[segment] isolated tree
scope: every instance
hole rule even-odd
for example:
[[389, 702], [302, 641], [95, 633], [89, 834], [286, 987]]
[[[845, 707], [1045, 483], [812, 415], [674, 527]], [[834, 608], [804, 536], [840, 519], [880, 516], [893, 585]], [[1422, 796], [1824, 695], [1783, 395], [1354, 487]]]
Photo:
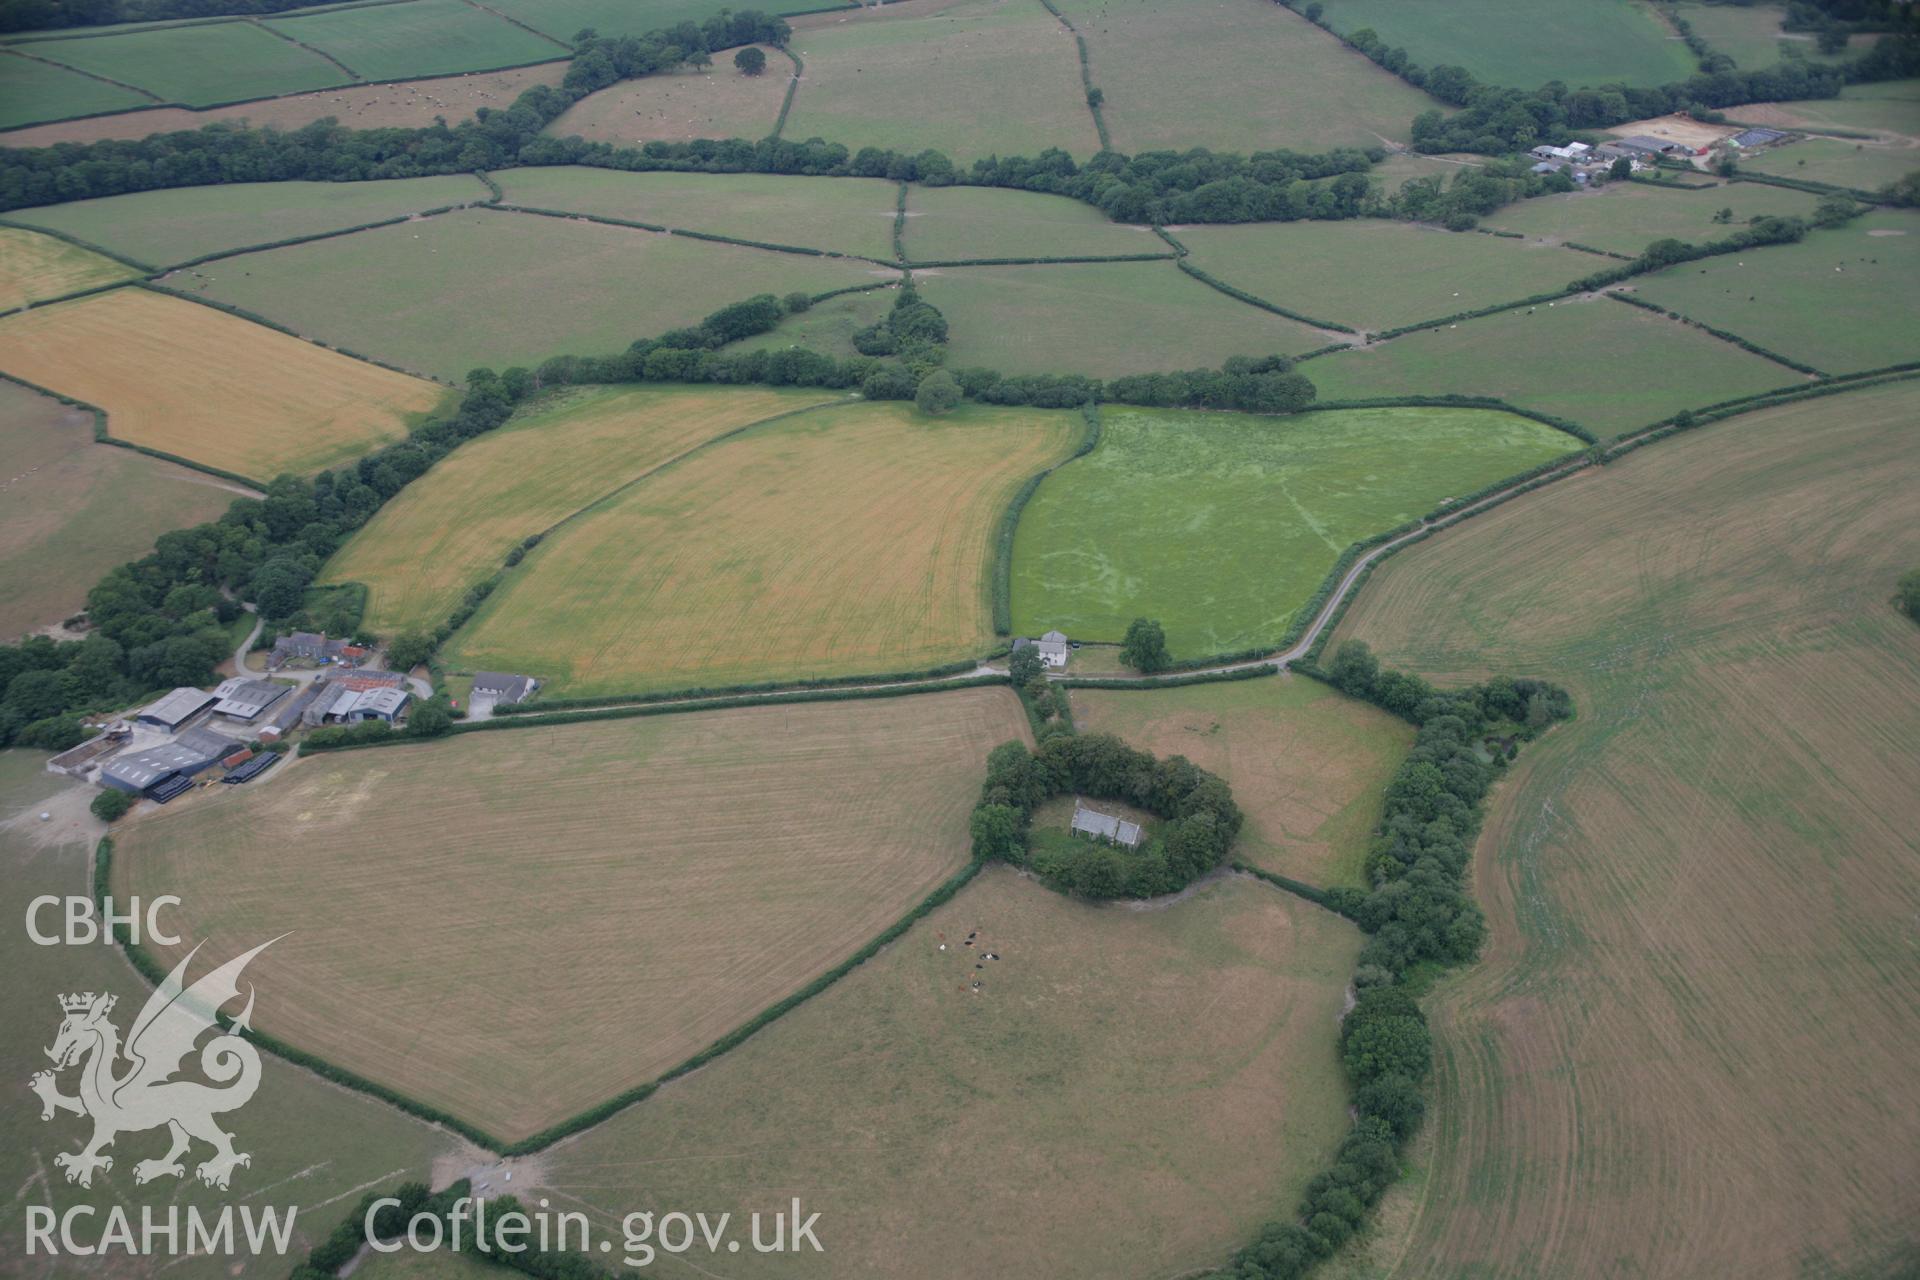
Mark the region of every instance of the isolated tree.
[[752, 46], [748, 46], [738, 50], [733, 59], [733, 63], [742, 74], [749, 76], [759, 76], [764, 72], [766, 65], [766, 56], [762, 50]]
[[435, 645], [431, 637], [416, 631], [410, 631], [397, 636], [388, 647], [388, 666], [395, 671], [408, 671], [424, 662], [430, 657]]
[[1333, 683], [1344, 692], [1351, 696], [1364, 698], [1372, 695], [1379, 675], [1379, 663], [1365, 642], [1356, 640], [1343, 643], [1336, 652], [1328, 673]]
[[936, 369], [925, 376], [920, 382], [915, 395], [916, 405], [920, 411], [931, 416], [938, 416], [949, 412], [959, 404], [962, 398], [961, 389], [952, 375], [943, 369]]
[[452, 726], [452, 717], [445, 703], [436, 698], [416, 705], [409, 717], [408, 732], [415, 737], [436, 737], [448, 733]]
[[1150, 674], [1165, 669], [1171, 662], [1162, 626], [1157, 620], [1137, 618], [1128, 627], [1120, 655], [1123, 662], [1144, 674]]
[[133, 799], [127, 793], [107, 788], [96, 795], [90, 805], [90, 810], [95, 817], [104, 822], [111, 823], [123, 816], [132, 807]]
[[1632, 162], [1630, 158], [1623, 156], [1614, 160], [1609, 169], [1609, 177], [1613, 179], [1622, 180], [1630, 178], [1632, 173]]
[[1920, 568], [1908, 572], [1899, 579], [1897, 599], [1899, 608], [1915, 621], [1920, 623]]
[[1043, 674], [1043, 664], [1036, 646], [1029, 644], [1013, 651], [1009, 661], [1009, 669], [1012, 682], [1016, 687], [1025, 687]]

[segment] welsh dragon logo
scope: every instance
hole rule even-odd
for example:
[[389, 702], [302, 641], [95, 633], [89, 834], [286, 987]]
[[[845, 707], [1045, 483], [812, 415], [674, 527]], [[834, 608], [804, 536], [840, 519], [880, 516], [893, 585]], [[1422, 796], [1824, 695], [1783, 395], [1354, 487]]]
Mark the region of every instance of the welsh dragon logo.
[[[246, 1005], [229, 1030], [199, 1048], [199, 1070], [212, 1085], [195, 1079], [175, 1079], [205, 1033], [218, 1032], [217, 1011], [240, 995], [237, 979], [246, 966], [270, 941], [237, 957], [186, 987], [183, 977], [199, 946], [180, 962], [147, 1000], [122, 1043], [118, 1030], [109, 1019], [117, 998], [109, 994], [77, 993], [60, 997], [63, 1019], [53, 1046], [45, 1051], [55, 1066], [34, 1075], [29, 1085], [42, 1101], [44, 1121], [63, 1111], [92, 1118], [95, 1132], [80, 1151], [54, 1157], [68, 1181], [90, 1187], [95, 1170], [111, 1171], [114, 1159], [103, 1152], [118, 1136], [166, 1126], [172, 1146], [161, 1158], [141, 1160], [135, 1167], [136, 1184], [186, 1172], [181, 1159], [197, 1139], [214, 1147], [211, 1157], [197, 1166], [196, 1175], [208, 1186], [227, 1189], [233, 1168], [250, 1164], [250, 1155], [234, 1150], [233, 1136], [220, 1128], [213, 1117], [242, 1107], [258, 1089], [261, 1066], [257, 1049], [237, 1033], [249, 1027], [254, 997], [249, 983]], [[76, 1066], [80, 1069], [77, 1095], [60, 1093], [57, 1074]]]

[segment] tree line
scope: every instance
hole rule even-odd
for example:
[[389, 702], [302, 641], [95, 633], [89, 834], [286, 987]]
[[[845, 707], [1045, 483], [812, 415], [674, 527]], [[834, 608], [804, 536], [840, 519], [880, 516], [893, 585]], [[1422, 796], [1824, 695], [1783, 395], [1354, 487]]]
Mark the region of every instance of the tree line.
[[1365, 871], [1371, 888], [1322, 890], [1315, 899], [1349, 916], [1371, 935], [1355, 971], [1356, 1002], [1342, 1022], [1340, 1044], [1356, 1119], [1329, 1167], [1311, 1179], [1294, 1216], [1266, 1223], [1256, 1240], [1238, 1253], [1227, 1273], [1237, 1280], [1299, 1280], [1353, 1235], [1399, 1173], [1399, 1150], [1424, 1119], [1433, 1040], [1416, 996], [1425, 973], [1474, 958], [1485, 936], [1484, 918], [1463, 887], [1464, 873], [1480, 828], [1483, 800], [1522, 742], [1573, 714], [1567, 692], [1543, 681], [1500, 677], [1468, 689], [1441, 691], [1413, 674], [1384, 669], [1365, 644], [1343, 644], [1322, 676], [1348, 694], [1374, 703], [1419, 725], [1413, 747], [1389, 784], [1382, 821], [1371, 842]]
[[1244, 156], [1197, 149], [1136, 154], [1101, 152], [1083, 164], [1052, 147], [1033, 157], [990, 157], [963, 169], [936, 149], [910, 153], [872, 147], [855, 150], [819, 139], [655, 141], [636, 148], [544, 135], [543, 131], [581, 98], [621, 81], [709, 63], [713, 51], [757, 43], [785, 45], [791, 30], [781, 18], [747, 10], [628, 37], [604, 38], [585, 30], [561, 85], [531, 87], [506, 109], [481, 108], [474, 119], [452, 125], [351, 129], [329, 118], [289, 132], [220, 124], [137, 139], [62, 144], [36, 149], [0, 149], [0, 210], [165, 188], [234, 182], [339, 181], [403, 178], [528, 166], [585, 165], [622, 170], [872, 177], [937, 185], [967, 184], [1056, 194], [1094, 205], [1115, 221], [1219, 223], [1369, 217], [1448, 218], [1461, 209], [1483, 212], [1514, 199], [1568, 188], [1562, 174], [1543, 179], [1520, 166], [1417, 188], [1408, 202], [1373, 188], [1366, 175], [1385, 150], [1340, 148], [1319, 155], [1280, 149]]

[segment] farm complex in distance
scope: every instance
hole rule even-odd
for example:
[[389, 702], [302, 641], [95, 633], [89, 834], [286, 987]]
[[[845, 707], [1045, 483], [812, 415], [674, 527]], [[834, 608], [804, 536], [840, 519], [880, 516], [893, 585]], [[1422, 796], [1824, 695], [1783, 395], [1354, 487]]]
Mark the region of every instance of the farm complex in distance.
[[1920, 845], [1920, 8], [1908, 0], [863, 0], [784, 6], [681, 0], [0, 0], [0, 858], [15, 908], [0, 948], [0, 1175], [11, 1175], [0, 1273], [44, 1280], [480, 1280], [900, 1280], [949, 1275], [1068, 1280], [1875, 1280], [1920, 1277]]

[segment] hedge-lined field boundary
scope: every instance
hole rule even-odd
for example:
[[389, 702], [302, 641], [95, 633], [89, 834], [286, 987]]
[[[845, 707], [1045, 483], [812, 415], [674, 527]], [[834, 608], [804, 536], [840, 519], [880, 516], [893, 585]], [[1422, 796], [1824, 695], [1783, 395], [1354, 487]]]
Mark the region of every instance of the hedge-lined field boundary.
[[910, 260], [903, 265], [910, 269], [920, 269], [1028, 265], [1059, 265], [1169, 261], [1177, 258], [1176, 253], [1158, 253], [1032, 257], [1017, 257]]
[[501, 1149], [502, 1155], [515, 1156], [533, 1153], [593, 1126], [652, 1095], [662, 1085], [689, 1074], [741, 1044], [772, 1023], [823, 992], [867, 962], [926, 915], [953, 898], [980, 873], [985, 863], [971, 859], [966, 865], [845, 960], [717, 1040], [713, 1044], [654, 1079], [534, 1135]]
[[1207, 671], [1184, 675], [1154, 676], [1136, 678], [1066, 677], [1054, 680], [1052, 684], [1069, 689], [1117, 690], [1127, 691], [1160, 689], [1205, 684], [1235, 682], [1278, 675], [1281, 669], [1275, 662], [1221, 671]]
[[132, 279], [121, 279], [47, 298], [34, 300], [0, 312], [0, 320], [29, 311], [48, 307], [111, 291], [138, 282]]
[[0, 379], [50, 398], [71, 408], [83, 410], [92, 415], [92, 437], [95, 443], [124, 449], [151, 457], [245, 487], [255, 496], [264, 497], [269, 486], [257, 479], [188, 458], [112, 436], [109, 429], [109, 414], [100, 407], [1, 370]]
[[[10, 218], [0, 217], [0, 226], [47, 236], [92, 253], [115, 261], [134, 269], [145, 277], [160, 273], [164, 268], [139, 260], [59, 229], [29, 225]], [[0, 145], [4, 145], [4, 139], [0, 136]]]
[[1223, 294], [1248, 305], [1318, 329], [1353, 334], [1359, 331], [1342, 323], [1323, 320], [1290, 310], [1233, 286], [1195, 266], [1184, 255], [1175, 258], [1176, 266], [1184, 273]]
[[[659, 1087], [697, 1069], [748, 1040], [759, 1031], [827, 989], [865, 963], [930, 912], [949, 901], [984, 868], [984, 861], [973, 859], [844, 960], [662, 1074], [526, 1138], [508, 1143], [474, 1124], [250, 1026], [244, 1030], [247, 1038], [272, 1054], [342, 1086], [392, 1104], [410, 1115], [445, 1127], [502, 1157], [530, 1154], [584, 1130], [651, 1096]], [[115, 925], [115, 937], [136, 972], [156, 987], [165, 981], [168, 972], [124, 928]], [[93, 886], [96, 905], [102, 911], [110, 889], [113, 837], [104, 835], [95, 847]], [[216, 1013], [221, 1027], [232, 1028], [232, 1018]]]
[[294, 338], [307, 345], [320, 348], [383, 369], [449, 387], [455, 385], [441, 377], [406, 368], [378, 358], [302, 335], [292, 328], [259, 313], [222, 301], [172, 287], [155, 278], [123, 282], [129, 287], [139, 288], [225, 313]]
[[[767, 136], [771, 139], [779, 139], [784, 131], [804, 70], [803, 60], [789, 47], [784, 45], [779, 48], [792, 62], [792, 69], [773, 128]], [[811, 12], [826, 12], [832, 10], [820, 10]], [[834, 6], [835, 10], [843, 6]]]
[[1104, 95], [1094, 84], [1091, 73], [1089, 45], [1084, 37], [1053, 0], [1040, 0], [1043, 5], [1075, 39], [1084, 98], [1093, 120], [1102, 151], [1112, 151], [1113, 147], [1109, 131], [1102, 110]]
[[302, 753], [321, 753], [417, 745], [473, 733], [500, 731], [770, 705], [891, 698], [1009, 684], [1009, 677], [998, 672], [963, 678], [927, 679], [897, 684], [784, 690], [765, 693], [686, 699], [640, 704], [606, 704], [587, 709], [493, 717], [487, 720], [455, 722], [444, 735], [426, 736], [397, 731], [316, 742], [310, 737], [301, 744]]
[[1029, 478], [1015, 494], [997, 524], [994, 536], [994, 555], [991, 563], [989, 588], [994, 631], [997, 636], [1011, 635], [1011, 587], [1013, 551], [1018, 522], [1025, 508], [1046, 478], [1061, 467], [1092, 452], [1100, 442], [1102, 431], [1098, 405], [1089, 403], [1081, 408], [1085, 426], [1079, 443], [1070, 455]]
[[498, 202], [494, 203], [477, 203], [468, 207], [489, 209], [499, 212], [597, 223], [782, 254], [864, 261], [896, 269], [899, 264], [863, 255], [813, 247], [755, 240], [681, 227], [673, 227], [636, 220], [565, 210]]
[[1819, 195], [1843, 195], [1862, 202], [1878, 205], [1887, 203], [1887, 197], [1877, 192], [1802, 179], [1745, 171], [1738, 171], [1729, 177], [1729, 182], [1747, 182], [1778, 187]]
[[822, 677], [789, 681], [769, 681], [729, 686], [699, 687], [670, 691], [615, 694], [601, 697], [579, 696], [532, 701], [496, 707], [494, 717], [526, 717], [586, 709], [677, 704], [693, 700], [758, 696], [767, 694], [827, 691], [884, 684], [889, 685], [949, 680], [977, 669], [983, 664], [1005, 654], [1004, 648], [992, 654], [916, 670], [835, 677]]
[[1824, 371], [1771, 350], [1741, 336], [1694, 319], [1680, 312], [1668, 309], [1652, 302], [1624, 292], [1609, 290], [1602, 295], [1647, 311], [1662, 315], [1685, 326], [1697, 329], [1725, 342], [1797, 372], [1824, 379], [1828, 376]]
[[[524, 560], [525, 556], [547, 538], [588, 513], [651, 478], [709, 448], [769, 424], [846, 402], [843, 397], [798, 407], [736, 426], [692, 445], [592, 499], [542, 529], [519, 540], [507, 552], [499, 569], [472, 584], [452, 612], [425, 635], [432, 641], [425, 660], [431, 667], [437, 660], [439, 651], [474, 615], [487, 598], [506, 582], [507, 574]], [[496, 714], [507, 714], [519, 708], [519, 704], [496, 708]], [[608, 700], [594, 699], [594, 706]]]

